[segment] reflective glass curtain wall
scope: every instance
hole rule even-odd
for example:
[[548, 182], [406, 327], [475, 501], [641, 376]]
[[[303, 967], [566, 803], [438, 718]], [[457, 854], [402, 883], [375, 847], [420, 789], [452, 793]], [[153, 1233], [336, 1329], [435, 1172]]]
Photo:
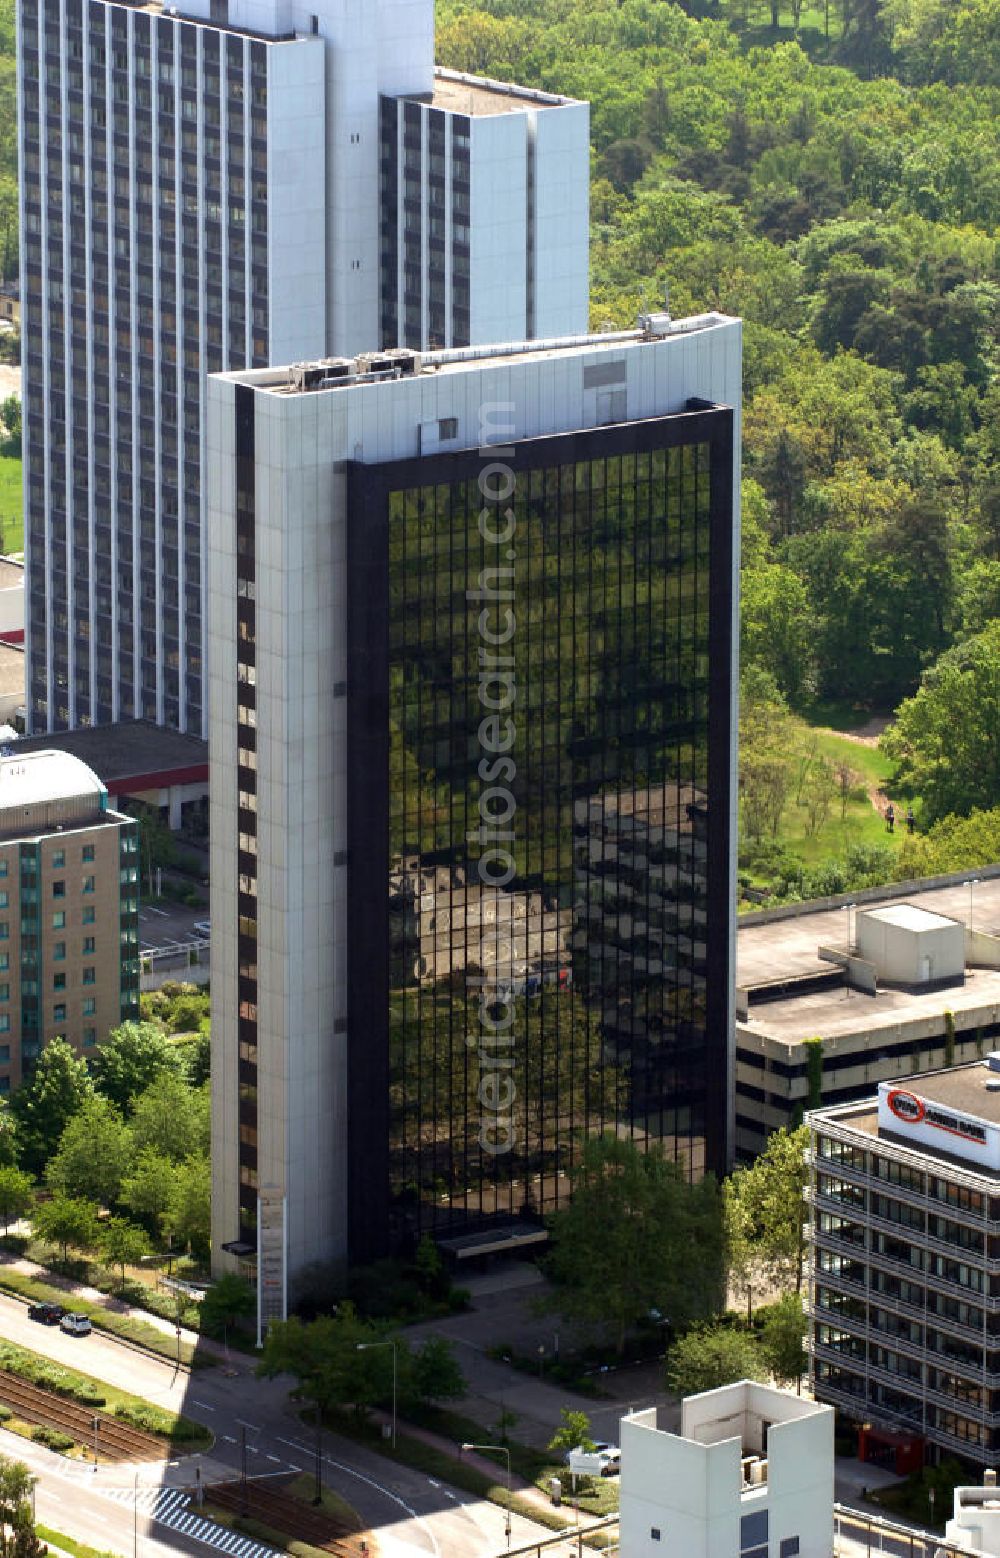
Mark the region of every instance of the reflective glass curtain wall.
[[350, 1078], [352, 1259], [403, 1246], [424, 1233], [446, 1238], [548, 1213], [566, 1200], [571, 1171], [589, 1134], [609, 1130], [664, 1150], [693, 1176], [726, 1166], [729, 818], [731, 788], [732, 412], [704, 408], [675, 416], [525, 442], [495, 459], [474, 451], [350, 471], [351, 679], [349, 762], [351, 941]]

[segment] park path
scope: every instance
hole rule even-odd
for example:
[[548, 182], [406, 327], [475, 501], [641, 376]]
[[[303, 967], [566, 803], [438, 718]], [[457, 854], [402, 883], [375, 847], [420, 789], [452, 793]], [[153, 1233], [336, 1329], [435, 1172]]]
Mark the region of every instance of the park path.
[[[862, 725], [853, 730], [835, 730], [830, 727], [817, 727], [820, 733], [838, 736], [862, 746], [877, 748], [880, 737], [890, 722], [890, 716], [872, 716]], [[866, 781], [866, 792], [873, 808], [883, 819], [889, 798], [883, 788], [874, 782]]]

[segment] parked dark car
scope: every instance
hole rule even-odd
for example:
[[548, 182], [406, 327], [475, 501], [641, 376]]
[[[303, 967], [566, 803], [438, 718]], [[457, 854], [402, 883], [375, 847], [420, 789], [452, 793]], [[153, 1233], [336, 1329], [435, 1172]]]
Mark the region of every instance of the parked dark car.
[[59, 1325], [65, 1313], [64, 1307], [51, 1302], [37, 1302], [29, 1305], [28, 1312], [29, 1319], [48, 1325]]

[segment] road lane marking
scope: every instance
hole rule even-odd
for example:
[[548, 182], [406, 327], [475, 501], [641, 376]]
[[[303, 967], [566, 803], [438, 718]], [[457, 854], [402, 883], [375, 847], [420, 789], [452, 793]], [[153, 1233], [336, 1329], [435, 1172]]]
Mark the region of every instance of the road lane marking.
[[418, 1523], [429, 1539], [436, 1558], [441, 1558], [440, 1549], [435, 1534], [422, 1516], [399, 1496], [384, 1485], [351, 1467], [336, 1461], [328, 1456], [323, 1456], [326, 1463], [374, 1488], [399, 1506]]

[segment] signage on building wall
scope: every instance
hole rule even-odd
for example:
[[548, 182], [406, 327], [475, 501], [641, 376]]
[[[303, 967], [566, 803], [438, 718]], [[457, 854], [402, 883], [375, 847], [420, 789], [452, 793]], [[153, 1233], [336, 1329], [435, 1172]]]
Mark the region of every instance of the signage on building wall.
[[896, 1088], [888, 1092], [886, 1102], [895, 1117], [907, 1124], [924, 1124], [957, 1136], [970, 1142], [981, 1143], [986, 1142], [986, 1130], [981, 1123], [924, 1101], [906, 1089]]
[[926, 1112], [924, 1103], [915, 1095], [903, 1089], [895, 1089], [889, 1092], [887, 1099], [888, 1106], [895, 1116], [906, 1123], [918, 1123], [924, 1119]]
[[257, 1221], [258, 1249], [257, 1292], [258, 1304], [258, 1324], [257, 1345], [261, 1346], [272, 1321], [285, 1319], [287, 1314], [286, 1231], [286, 1201], [283, 1191], [263, 1186], [258, 1196]]

